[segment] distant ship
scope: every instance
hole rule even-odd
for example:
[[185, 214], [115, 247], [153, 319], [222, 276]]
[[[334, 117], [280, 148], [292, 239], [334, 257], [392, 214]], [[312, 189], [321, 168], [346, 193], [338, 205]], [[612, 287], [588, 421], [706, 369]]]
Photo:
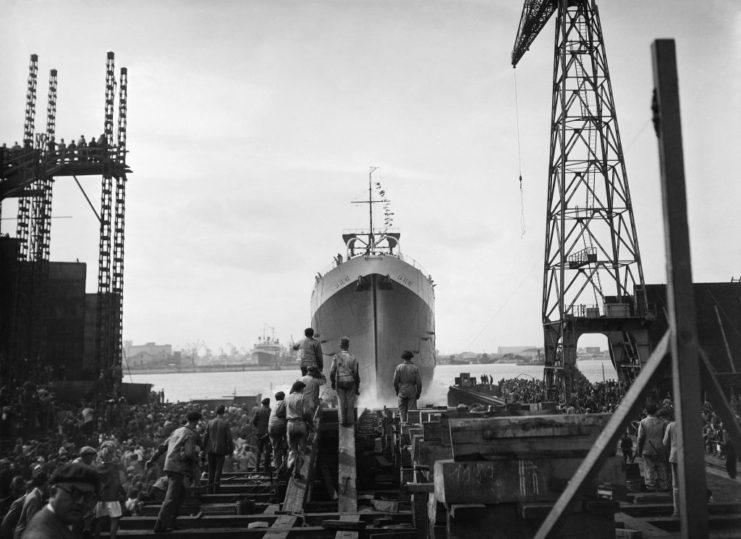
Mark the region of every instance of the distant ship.
[[[339, 351], [340, 337], [347, 336], [350, 341], [350, 352], [359, 359], [361, 384], [361, 403], [395, 405], [396, 399], [393, 384], [393, 373], [403, 351], [408, 349], [414, 353], [413, 361], [421, 370], [423, 388], [429, 388], [436, 362], [435, 352], [434, 282], [414, 260], [402, 255], [399, 232], [390, 232], [388, 228], [392, 218], [384, 192], [379, 183], [374, 186], [380, 198], [375, 196], [372, 181], [373, 167], [369, 175], [367, 200], [354, 202], [368, 204], [370, 221], [368, 230], [349, 231], [342, 234], [346, 255], [338, 254], [335, 258], [335, 267], [323, 274], [317, 273], [311, 299], [311, 320], [325, 353], [325, 374], [328, 374], [332, 355]], [[386, 228], [378, 229], [373, 226], [373, 204], [383, 204]]]
[[267, 335], [263, 331], [263, 336], [258, 338], [258, 342], [253, 345], [252, 355], [259, 365], [279, 369], [283, 355], [285, 354], [285, 347], [273, 336]]

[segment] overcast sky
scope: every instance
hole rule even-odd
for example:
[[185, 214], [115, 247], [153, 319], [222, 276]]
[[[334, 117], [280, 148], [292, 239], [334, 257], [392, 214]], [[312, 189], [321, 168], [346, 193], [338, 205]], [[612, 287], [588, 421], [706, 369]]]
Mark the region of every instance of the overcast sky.
[[[333, 256], [342, 250], [341, 231], [367, 225], [367, 211], [349, 202], [365, 195], [369, 165], [380, 167], [376, 174], [392, 203], [405, 254], [417, 260], [436, 281], [436, 342], [441, 353], [496, 351], [497, 346], [542, 345], [541, 306], [554, 21], [547, 26], [514, 71], [509, 61], [521, 11], [522, 1], [430, 0], [39, 1], [7, 0], [0, 20], [2, 91], [0, 98], [0, 142], [21, 141], [29, 55], [40, 54], [36, 131], [45, 131], [48, 70], [58, 68], [57, 139], [101, 134], [103, 127], [106, 51], [116, 52], [116, 66], [129, 68], [128, 146], [132, 172], [127, 183], [124, 338], [139, 343], [150, 341], [182, 346], [203, 340], [216, 353], [230, 344], [249, 349], [265, 329], [280, 339], [298, 338], [310, 320], [309, 303], [315, 272], [329, 269]], [[694, 278], [698, 281], [725, 281], [741, 276], [741, 179], [739, 169], [741, 102], [741, 4], [736, 0], [601, 0], [599, 7], [647, 283], [665, 282], [657, 144], [649, 118], [652, 83], [650, 45], [655, 38], [676, 38]], [[73, 180], [60, 177], [54, 186], [51, 259], [88, 262], [87, 288], [97, 289], [98, 224]], [[80, 178], [92, 199], [100, 200], [100, 178]], [[2, 220], [3, 232], [15, 232], [15, 221]], [[14, 203], [4, 204], [3, 217], [15, 216]], [[518, 182], [520, 167], [524, 178], [522, 198]]]

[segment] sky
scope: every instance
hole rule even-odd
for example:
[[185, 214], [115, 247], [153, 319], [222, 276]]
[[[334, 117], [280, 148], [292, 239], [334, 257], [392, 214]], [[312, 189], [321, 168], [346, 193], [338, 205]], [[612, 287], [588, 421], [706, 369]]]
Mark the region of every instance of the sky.
[[[257, 0], [175, 1], [7, 0], [0, 23], [2, 90], [0, 97], [0, 142], [22, 140], [29, 54], [40, 55], [36, 131], [44, 131], [49, 69], [58, 69], [57, 139], [97, 136], [103, 131], [106, 51], [116, 53], [116, 69], [128, 67], [128, 163], [133, 171], [127, 181], [124, 305], [124, 340], [173, 344], [175, 348], [206, 344], [214, 352], [251, 347], [263, 333], [285, 340], [298, 339], [310, 321], [309, 302], [316, 272], [329, 269], [334, 255], [342, 250], [342, 230], [367, 226], [367, 210], [349, 202], [366, 196], [369, 166], [389, 197], [404, 254], [417, 260], [436, 281], [436, 342], [439, 353], [492, 352], [499, 346], [542, 345], [541, 311], [554, 20], [543, 30], [514, 71], [509, 62], [523, 2], [499, 0]], [[696, 282], [728, 281], [741, 276], [741, 185], [738, 162], [741, 134], [741, 3], [736, 0], [600, 0], [599, 6], [646, 283], [666, 282], [657, 142], [649, 119], [653, 85], [650, 46], [655, 38], [676, 39], [693, 276]], [[70, 178], [58, 178], [54, 186], [51, 260], [87, 262], [87, 291], [97, 289], [98, 224], [79, 189]], [[3, 203], [2, 232], [14, 234], [14, 202]], [[79, 178], [96, 206], [100, 198], [100, 178]]]

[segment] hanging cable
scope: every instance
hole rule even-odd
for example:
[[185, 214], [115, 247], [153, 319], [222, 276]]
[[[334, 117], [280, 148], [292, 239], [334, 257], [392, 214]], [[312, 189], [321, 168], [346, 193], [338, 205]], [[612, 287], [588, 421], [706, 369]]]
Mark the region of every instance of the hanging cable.
[[518, 96], [516, 76], [516, 70], [513, 69], [513, 73], [515, 96], [516, 129], [517, 133], [518, 165], [521, 214], [521, 238], [524, 238], [526, 232], [523, 183], [521, 157], [520, 129], [519, 124], [519, 113]]

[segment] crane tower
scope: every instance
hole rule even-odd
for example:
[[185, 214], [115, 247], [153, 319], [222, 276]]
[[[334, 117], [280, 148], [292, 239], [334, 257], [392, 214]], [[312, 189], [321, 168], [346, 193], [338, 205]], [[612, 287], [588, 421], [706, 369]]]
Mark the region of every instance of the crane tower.
[[648, 312], [639, 248], [598, 9], [594, 0], [525, 0], [512, 55], [512, 66], [516, 66], [552, 15], [556, 14], [551, 123], [542, 308], [547, 387], [551, 392], [557, 388], [569, 389], [575, 373], [577, 341], [581, 335], [599, 333], [607, 336], [611, 358], [621, 380], [630, 381], [649, 355], [648, 328], [651, 318]]

